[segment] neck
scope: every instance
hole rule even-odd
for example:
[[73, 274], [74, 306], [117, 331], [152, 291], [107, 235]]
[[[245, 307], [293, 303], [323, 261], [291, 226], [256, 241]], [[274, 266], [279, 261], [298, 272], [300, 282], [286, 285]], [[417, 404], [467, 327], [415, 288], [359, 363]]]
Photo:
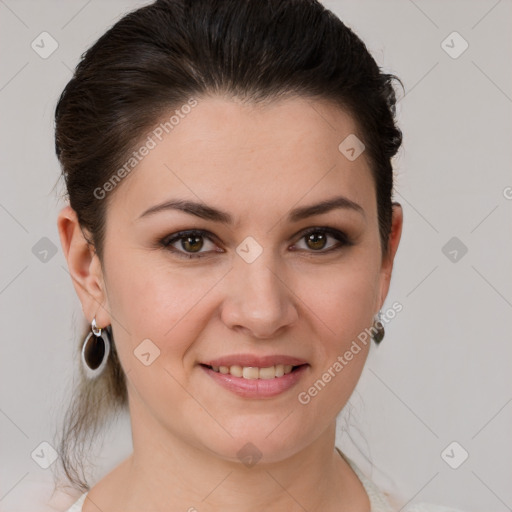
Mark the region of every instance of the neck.
[[113, 510], [176, 510], [193, 512], [234, 511], [301, 511], [308, 510], [365, 511], [370, 509], [368, 497], [356, 475], [335, 449], [335, 421], [317, 439], [294, 454], [278, 462], [265, 464], [259, 462], [249, 468], [240, 462], [234, 462], [183, 441], [158, 424], [150, 422], [139, 422], [132, 426], [134, 452], [123, 464], [122, 486], [123, 490]]

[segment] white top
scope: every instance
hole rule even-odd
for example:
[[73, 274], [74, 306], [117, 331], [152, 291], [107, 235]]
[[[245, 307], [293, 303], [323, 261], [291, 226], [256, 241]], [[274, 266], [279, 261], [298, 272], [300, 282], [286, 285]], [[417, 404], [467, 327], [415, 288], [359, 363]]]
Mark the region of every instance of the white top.
[[[336, 448], [351, 467], [360, 480], [368, 496], [370, 502], [371, 508], [370, 512], [396, 512], [391, 506], [387, 498], [376, 486], [373, 482], [366, 477], [351, 459], [350, 459], [337, 448]], [[462, 512], [461, 510], [450, 507], [426, 503], [419, 503], [407, 506], [402, 512]], [[82, 506], [88, 493], [84, 493], [66, 512], [82, 512]]]

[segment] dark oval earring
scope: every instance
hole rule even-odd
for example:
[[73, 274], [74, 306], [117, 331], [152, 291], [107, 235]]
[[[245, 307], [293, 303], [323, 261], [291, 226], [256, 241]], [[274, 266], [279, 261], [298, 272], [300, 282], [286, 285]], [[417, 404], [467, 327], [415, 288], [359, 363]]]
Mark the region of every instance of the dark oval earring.
[[94, 317], [91, 326], [91, 332], [89, 333], [84, 341], [81, 354], [82, 364], [85, 374], [88, 379], [94, 379], [103, 373], [107, 363], [110, 352], [110, 348], [111, 340], [107, 328], [98, 328], [96, 325], [96, 321]]
[[374, 317], [373, 325], [371, 329], [372, 333], [372, 337], [375, 342], [375, 343], [379, 344], [382, 340], [383, 339], [385, 334], [385, 330], [381, 320], [381, 317], [380, 310]]

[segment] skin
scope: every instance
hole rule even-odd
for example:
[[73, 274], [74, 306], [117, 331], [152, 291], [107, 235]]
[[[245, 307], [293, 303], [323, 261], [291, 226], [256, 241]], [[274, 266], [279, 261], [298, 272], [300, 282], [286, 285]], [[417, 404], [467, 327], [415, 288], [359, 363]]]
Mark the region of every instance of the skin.
[[[86, 318], [103, 328], [111, 323], [120, 360], [127, 377], [134, 452], [91, 490], [84, 506], [84, 512], [158, 510], [240, 511], [325, 510], [368, 512], [371, 507], [363, 486], [346, 461], [334, 450], [336, 418], [356, 386], [368, 353], [370, 342], [306, 405], [299, 403], [297, 394], [308, 389], [350, 346], [360, 332], [372, 325], [373, 315], [381, 309], [388, 292], [394, 259], [402, 231], [402, 208], [395, 204], [388, 257], [382, 258], [378, 226], [375, 187], [365, 154], [351, 162], [337, 149], [342, 139], [359, 131], [351, 117], [327, 102], [296, 97], [264, 105], [245, 105], [230, 98], [205, 96], [109, 195], [103, 266], [84, 238], [73, 210], [68, 206], [59, 213], [58, 226], [63, 250]], [[298, 385], [273, 398], [249, 399], [236, 396], [213, 381], [197, 363], [219, 356], [239, 353], [292, 355], [306, 360], [309, 365]], [[173, 198], [200, 201], [233, 215], [235, 223], [229, 226], [172, 209], [137, 219], [146, 209]], [[204, 229], [214, 234], [216, 239], [203, 238], [202, 259], [185, 259], [158, 244], [159, 239], [186, 229]], [[336, 209], [295, 222], [286, 219], [290, 209], [319, 202], [341, 194], [362, 206], [363, 214], [350, 209]], [[305, 228], [326, 226], [346, 233], [354, 244], [326, 253], [340, 242], [329, 234], [324, 246], [308, 243], [301, 233]], [[248, 264], [235, 250], [248, 235], [254, 238], [264, 250], [254, 262]], [[148, 337], [160, 349], [160, 356], [147, 367], [132, 352]], [[263, 456], [255, 466], [245, 467], [235, 454], [250, 441]], [[172, 245], [176, 251], [195, 253], [179, 240]]]

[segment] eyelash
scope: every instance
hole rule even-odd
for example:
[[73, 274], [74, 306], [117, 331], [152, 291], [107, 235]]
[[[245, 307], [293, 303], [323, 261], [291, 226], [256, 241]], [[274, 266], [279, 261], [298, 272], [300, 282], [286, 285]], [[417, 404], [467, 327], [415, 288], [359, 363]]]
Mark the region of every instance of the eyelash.
[[[204, 230], [188, 230], [175, 233], [160, 240], [159, 245], [172, 252], [178, 256], [187, 259], [197, 259], [210, 256], [209, 251], [201, 253], [189, 253], [170, 247], [174, 242], [191, 237], [197, 236], [206, 238], [213, 242], [217, 238], [211, 233]], [[316, 255], [324, 255], [341, 249], [345, 247], [353, 245], [353, 243], [346, 234], [336, 229], [325, 227], [315, 227], [307, 229], [300, 234], [299, 241], [312, 234], [317, 233], [327, 234], [339, 241], [338, 244], [325, 250], [307, 250], [305, 251]], [[303, 251], [303, 249], [298, 250]]]

